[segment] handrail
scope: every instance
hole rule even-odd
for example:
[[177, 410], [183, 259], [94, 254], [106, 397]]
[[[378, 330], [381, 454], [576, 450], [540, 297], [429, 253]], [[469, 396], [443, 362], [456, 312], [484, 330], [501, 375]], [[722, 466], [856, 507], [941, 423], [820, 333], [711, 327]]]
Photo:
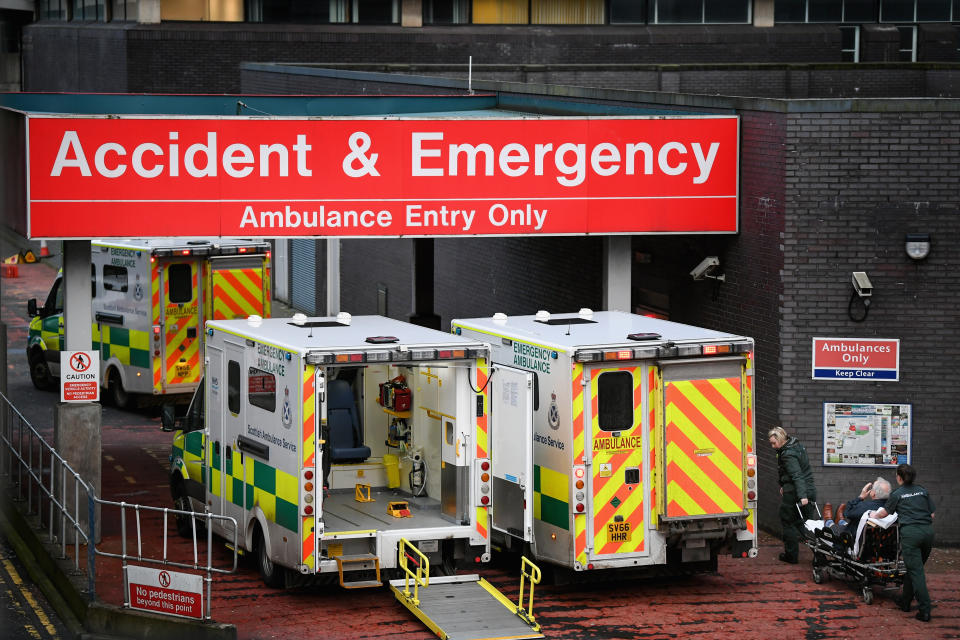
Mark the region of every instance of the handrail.
[[[541, 579], [541, 572], [539, 568], [525, 556], [521, 556], [521, 580], [516, 612], [523, 619], [532, 626], [536, 624], [533, 612], [534, 586], [540, 583]], [[528, 606], [527, 610], [524, 609], [523, 604], [525, 585], [525, 578], [530, 580], [528, 599]]]
[[[407, 539], [401, 538], [398, 547], [398, 566], [404, 573], [404, 588], [402, 596], [415, 606], [419, 606], [419, 586], [429, 587], [429, 559]], [[410, 595], [410, 581], [412, 577], [414, 584], [413, 596]], [[411, 571], [407, 562], [413, 563], [416, 567], [416, 571]], [[417, 557], [411, 556], [406, 550], [410, 549]]]
[[[129, 561], [204, 571], [206, 591], [204, 618], [211, 620], [211, 596], [212, 574], [232, 574], [237, 570], [238, 526], [234, 517], [106, 500], [97, 497], [95, 491], [26, 419], [7, 397], [0, 393], [0, 476], [7, 476], [16, 491], [16, 498], [25, 503], [27, 515], [40, 515], [41, 525], [49, 526], [48, 539], [60, 543], [60, 558], [67, 559], [67, 540], [72, 536], [74, 570], [80, 571], [81, 545], [86, 545], [88, 593], [89, 601], [96, 601], [96, 556], [102, 556], [122, 560], [124, 581], [124, 607], [130, 606], [126, 567]], [[168, 551], [169, 519], [171, 515], [191, 518], [193, 563], [172, 559]], [[119, 508], [121, 539], [121, 553], [109, 552], [97, 546], [96, 513], [115, 508]], [[213, 566], [213, 523], [218, 523], [223, 536], [232, 539], [232, 567], [225, 562], [222, 567]], [[149, 552], [145, 556], [142, 513], [155, 515], [147, 524], [160, 527], [163, 537], [162, 555]], [[127, 511], [133, 511], [135, 521], [136, 551], [128, 550]], [[198, 522], [206, 525], [206, 563], [201, 562], [198, 537]]]

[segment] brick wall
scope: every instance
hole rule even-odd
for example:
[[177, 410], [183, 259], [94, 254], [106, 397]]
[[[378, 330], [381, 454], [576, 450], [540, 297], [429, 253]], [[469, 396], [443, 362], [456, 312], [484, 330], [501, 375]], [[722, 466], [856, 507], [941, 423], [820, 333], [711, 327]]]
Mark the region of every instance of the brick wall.
[[470, 55], [476, 63], [550, 64], [563, 63], [593, 63], [806, 62], [839, 62], [839, 31], [831, 25], [784, 25], [769, 29], [756, 29], [748, 25], [555, 27], [537, 26], [473, 26], [408, 29], [393, 26], [232, 24], [228, 23], [94, 24], [40, 23], [25, 27], [25, 89], [32, 91], [54, 90], [183, 93], [237, 93], [240, 89], [240, 62], [356, 62], [465, 63]]
[[[960, 241], [960, 192], [955, 181], [960, 164], [960, 112], [790, 113], [786, 125], [786, 184], [787, 218], [784, 241], [783, 301], [780, 308], [782, 349], [781, 411], [784, 427], [803, 441], [813, 461], [820, 502], [847, 500], [878, 473], [878, 469], [822, 468], [823, 402], [889, 402], [913, 404], [913, 461], [921, 482], [938, 502], [937, 534], [939, 542], [957, 544], [960, 540], [956, 491], [958, 443], [955, 400], [960, 377], [956, 364], [960, 354], [956, 323], [960, 310], [960, 254], [954, 249]], [[814, 336], [900, 338], [900, 382], [836, 382], [811, 380], [811, 341]], [[847, 309], [852, 290], [851, 271], [867, 271], [875, 289], [867, 320], [857, 323], [848, 318]], [[929, 259], [916, 264], [904, 254], [904, 235], [910, 232], [930, 233], [933, 247]], [[895, 474], [885, 470], [883, 475], [895, 483]]]

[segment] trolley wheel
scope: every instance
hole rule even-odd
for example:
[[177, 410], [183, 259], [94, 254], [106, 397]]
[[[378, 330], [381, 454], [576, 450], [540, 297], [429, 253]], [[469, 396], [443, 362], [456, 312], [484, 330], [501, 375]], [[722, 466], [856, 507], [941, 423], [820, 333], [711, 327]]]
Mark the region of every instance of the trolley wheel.
[[815, 566], [814, 566], [812, 570], [813, 580], [816, 584], [821, 584], [824, 580], [823, 570]]
[[865, 585], [862, 589], [862, 594], [864, 602], [868, 605], [872, 604], [873, 600], [873, 594], [872, 590], [869, 585]]

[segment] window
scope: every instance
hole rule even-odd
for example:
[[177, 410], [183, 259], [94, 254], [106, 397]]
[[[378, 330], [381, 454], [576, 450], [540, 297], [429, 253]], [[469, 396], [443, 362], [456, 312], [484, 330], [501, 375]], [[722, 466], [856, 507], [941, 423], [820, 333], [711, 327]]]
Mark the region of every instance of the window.
[[170, 264], [167, 270], [169, 303], [185, 303], [190, 302], [193, 298], [193, 272], [192, 265], [188, 263]]
[[423, 7], [424, 12], [423, 17], [424, 24], [464, 24], [469, 22], [470, 16], [470, 5], [469, 0], [424, 0]]
[[37, 15], [39, 20], [56, 20], [65, 21], [67, 18], [67, 7], [70, 0], [39, 0], [36, 4], [37, 8]]
[[634, 402], [633, 395], [633, 375], [627, 371], [601, 373], [597, 382], [597, 400], [598, 422], [600, 429], [604, 431], [620, 431], [627, 430], [633, 427]]
[[105, 8], [105, 0], [73, 0], [73, 20], [82, 21], [104, 21], [106, 17]]
[[752, 18], [751, 13], [752, 0], [650, 0], [649, 7], [649, 21], [656, 24], [725, 23], [749, 23]]
[[278, 23], [313, 24], [329, 23], [330, 12], [330, 2], [318, 2], [314, 0], [252, 0], [247, 3], [247, 20], [251, 22]]
[[775, 22], [780, 23], [801, 22], [874, 22], [878, 20], [876, 0], [775, 0]]
[[124, 293], [128, 291], [128, 273], [126, 267], [119, 267], [112, 265], [103, 265], [103, 287], [105, 291], [116, 291]]
[[840, 26], [841, 36], [841, 54], [843, 62], [859, 62], [859, 46], [860, 26]]
[[228, 382], [227, 394], [228, 410], [231, 414], [238, 415], [240, 411], [241, 400], [240, 377], [240, 366], [237, 361], [231, 360], [228, 363]]
[[248, 402], [252, 405], [263, 409], [270, 412], [274, 412], [276, 408], [276, 377], [272, 374], [266, 371], [253, 367], [249, 367], [248, 374]]
[[647, 10], [644, 2], [637, 0], [610, 0], [610, 23], [645, 23]]
[[916, 62], [917, 26], [897, 26], [900, 36], [899, 60], [906, 62]]
[[138, 13], [137, 0], [112, 0], [112, 7], [111, 21], [136, 21], [138, 17]]

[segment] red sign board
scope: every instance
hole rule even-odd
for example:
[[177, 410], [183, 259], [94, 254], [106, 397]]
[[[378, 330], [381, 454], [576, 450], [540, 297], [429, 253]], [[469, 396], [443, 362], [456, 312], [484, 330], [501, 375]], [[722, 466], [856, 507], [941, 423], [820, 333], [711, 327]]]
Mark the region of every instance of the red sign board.
[[203, 590], [202, 576], [172, 571], [155, 569], [140, 566], [128, 565], [126, 569], [129, 602], [130, 608], [183, 617], [203, 619], [204, 615]]
[[262, 237], [307, 236], [364, 237], [648, 233], [735, 233], [738, 229], [738, 117], [471, 119], [417, 119], [83, 118], [29, 116], [28, 235], [51, 238], [193, 235]]
[[813, 338], [813, 379], [876, 381], [896, 381], [899, 377], [899, 339]]

